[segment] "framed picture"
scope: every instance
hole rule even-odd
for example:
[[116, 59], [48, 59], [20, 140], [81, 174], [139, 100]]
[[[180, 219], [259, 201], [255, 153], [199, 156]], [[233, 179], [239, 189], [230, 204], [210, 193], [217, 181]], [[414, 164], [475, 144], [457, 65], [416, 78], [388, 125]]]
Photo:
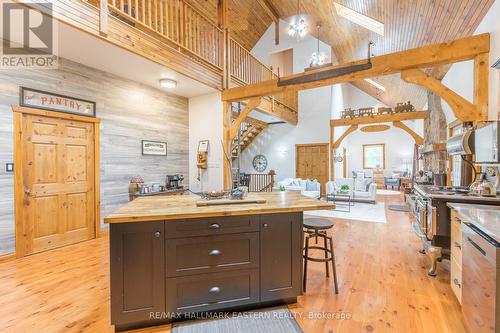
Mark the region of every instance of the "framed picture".
[[209, 140], [200, 140], [198, 146], [198, 151], [199, 153], [203, 153], [208, 152], [209, 142]]
[[164, 156], [167, 156], [167, 143], [165, 142], [152, 141], [146, 140], [142, 140], [142, 155]]
[[52, 111], [68, 113], [85, 116], [94, 117], [96, 116], [96, 103], [92, 101], [71, 97], [49, 92], [24, 87], [20, 87], [20, 106], [29, 107]]

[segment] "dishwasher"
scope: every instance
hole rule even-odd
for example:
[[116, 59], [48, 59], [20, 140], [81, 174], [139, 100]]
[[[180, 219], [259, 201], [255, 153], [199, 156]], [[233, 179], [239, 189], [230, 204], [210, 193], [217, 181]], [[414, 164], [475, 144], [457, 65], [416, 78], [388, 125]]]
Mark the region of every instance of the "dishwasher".
[[490, 332], [500, 333], [500, 323], [499, 288], [497, 288], [497, 281], [498, 271], [497, 264], [500, 251], [500, 243], [490, 237], [473, 224], [462, 222], [462, 310], [466, 324], [470, 332], [477, 333]]

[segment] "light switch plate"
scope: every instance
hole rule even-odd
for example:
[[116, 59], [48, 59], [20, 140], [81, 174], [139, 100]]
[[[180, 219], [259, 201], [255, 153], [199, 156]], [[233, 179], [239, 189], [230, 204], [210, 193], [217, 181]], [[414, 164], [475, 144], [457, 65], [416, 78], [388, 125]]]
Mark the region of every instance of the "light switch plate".
[[6, 172], [13, 172], [14, 170], [14, 163], [6, 163]]

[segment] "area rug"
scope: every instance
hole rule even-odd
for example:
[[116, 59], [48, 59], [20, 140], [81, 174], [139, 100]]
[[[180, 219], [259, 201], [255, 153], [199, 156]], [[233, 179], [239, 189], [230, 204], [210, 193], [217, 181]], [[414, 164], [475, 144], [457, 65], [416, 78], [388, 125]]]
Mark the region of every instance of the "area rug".
[[253, 311], [228, 313], [222, 315], [219, 313], [216, 313], [221, 316], [217, 319], [192, 320], [179, 323], [174, 323], [172, 333], [205, 333], [209, 332], [226, 333], [295, 333], [304, 333], [295, 319], [293, 315], [286, 306], [280, 306], [271, 308]]
[[409, 206], [407, 205], [389, 205], [388, 208], [389, 210], [394, 211], [405, 212], [409, 212]]
[[400, 195], [401, 193], [401, 192], [393, 190], [379, 189], [377, 189], [376, 193], [379, 195]]
[[375, 204], [364, 203], [360, 203], [356, 202], [354, 206], [351, 206], [351, 212], [345, 211], [346, 207], [341, 207], [339, 206], [338, 210], [322, 210], [308, 211], [304, 212], [305, 216], [309, 215], [325, 217], [336, 218], [369, 222], [387, 223], [385, 211], [385, 206], [384, 202], [378, 202]]

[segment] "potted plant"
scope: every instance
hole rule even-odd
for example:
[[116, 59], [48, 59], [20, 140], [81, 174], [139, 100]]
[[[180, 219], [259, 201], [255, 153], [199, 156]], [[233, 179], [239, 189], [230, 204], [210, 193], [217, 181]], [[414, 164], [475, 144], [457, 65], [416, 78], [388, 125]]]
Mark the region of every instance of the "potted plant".
[[341, 185], [339, 191], [339, 192], [344, 193], [348, 193], [350, 189], [349, 185]]

